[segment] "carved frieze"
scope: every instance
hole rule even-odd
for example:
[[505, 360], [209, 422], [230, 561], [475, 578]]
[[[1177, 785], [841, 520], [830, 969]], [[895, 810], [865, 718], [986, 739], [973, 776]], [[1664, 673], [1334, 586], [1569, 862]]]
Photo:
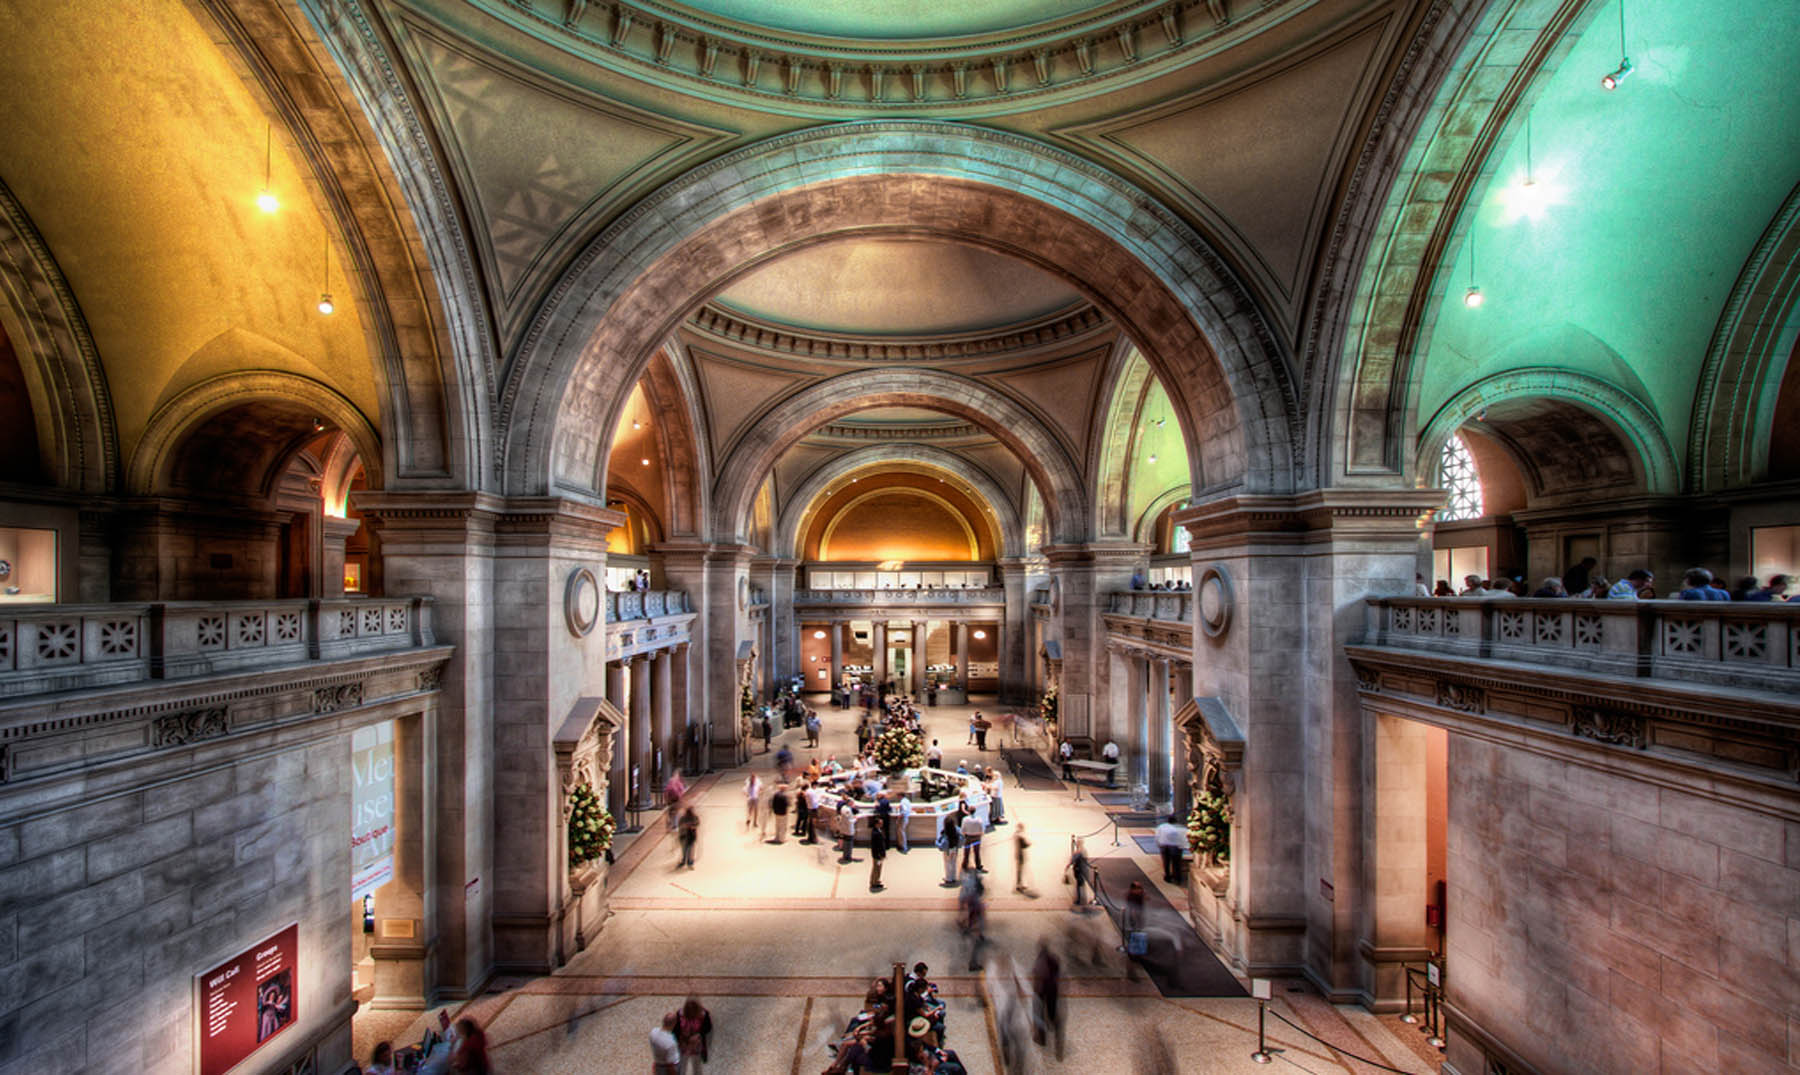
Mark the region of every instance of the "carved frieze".
[[322, 714], [353, 708], [362, 704], [364, 697], [364, 684], [360, 681], [316, 687], [314, 691], [314, 712]]
[[420, 670], [417, 675], [417, 689], [421, 691], [435, 691], [440, 688], [443, 674], [443, 665], [433, 665]]
[[154, 719], [151, 726], [151, 747], [177, 746], [225, 735], [228, 730], [228, 707], [220, 705], [162, 715]]
[[1486, 711], [1486, 691], [1479, 687], [1450, 682], [1439, 681], [1436, 688], [1436, 700], [1438, 705], [1461, 712], [1472, 714], [1480, 714]]
[[1377, 669], [1361, 665], [1353, 666], [1358, 682], [1358, 686], [1361, 691], [1372, 693], [1379, 693], [1382, 688], [1382, 673]]
[[1573, 735], [1612, 745], [1624, 746], [1639, 750], [1645, 749], [1648, 743], [1646, 718], [1641, 714], [1578, 706], [1572, 709], [1570, 729]]

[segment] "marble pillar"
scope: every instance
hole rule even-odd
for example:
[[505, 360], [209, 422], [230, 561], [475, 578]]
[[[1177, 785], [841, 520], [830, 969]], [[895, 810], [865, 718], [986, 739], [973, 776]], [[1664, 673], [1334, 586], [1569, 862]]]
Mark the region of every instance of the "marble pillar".
[[681, 766], [679, 751], [680, 742], [675, 736], [672, 699], [673, 655], [671, 649], [665, 648], [656, 652], [652, 660], [651, 674], [653, 735], [653, 754], [655, 759], [656, 777], [659, 782]]
[[[622, 828], [626, 824], [625, 812], [628, 806], [630, 738], [628, 722], [616, 734], [608, 776], [607, 808]], [[628, 701], [626, 693], [626, 671], [624, 662], [616, 660], [607, 663], [605, 669], [605, 697], [620, 714], [628, 713]]]
[[911, 650], [909, 658], [909, 669], [910, 693], [916, 698], [922, 699], [925, 679], [926, 635], [928, 627], [928, 622], [915, 620], [911, 624]]
[[843, 683], [843, 656], [845, 623], [834, 621], [827, 626], [830, 644], [830, 685], [835, 692]]
[[967, 692], [969, 685], [968, 661], [970, 642], [970, 631], [968, 622], [959, 620], [954, 623], [953, 638], [955, 652], [955, 685]]
[[875, 621], [872, 626], [872, 677], [877, 688], [888, 676], [887, 652], [887, 624], [883, 621]]
[[1132, 745], [1130, 763], [1134, 805], [1141, 809], [1148, 805], [1150, 794], [1151, 766], [1151, 731], [1148, 716], [1148, 677], [1147, 662], [1140, 654], [1128, 653], [1126, 657], [1127, 664], [1126, 691], [1128, 719]]
[[634, 801], [641, 805], [648, 805], [657, 788], [654, 769], [654, 746], [652, 738], [651, 699], [649, 672], [650, 661], [647, 655], [640, 654], [629, 658], [628, 688], [629, 694], [630, 753], [633, 769]]
[[1169, 693], [1170, 681], [1170, 661], [1166, 658], [1153, 658], [1148, 663], [1148, 713], [1151, 742], [1150, 761], [1150, 800], [1158, 812], [1170, 810], [1173, 800], [1172, 776], [1173, 738]]

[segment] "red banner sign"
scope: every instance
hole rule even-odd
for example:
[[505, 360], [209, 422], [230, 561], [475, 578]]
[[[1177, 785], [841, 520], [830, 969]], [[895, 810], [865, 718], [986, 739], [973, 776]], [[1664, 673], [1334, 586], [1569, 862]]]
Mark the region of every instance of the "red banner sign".
[[199, 1028], [199, 1075], [223, 1075], [298, 1020], [297, 922], [197, 977]]

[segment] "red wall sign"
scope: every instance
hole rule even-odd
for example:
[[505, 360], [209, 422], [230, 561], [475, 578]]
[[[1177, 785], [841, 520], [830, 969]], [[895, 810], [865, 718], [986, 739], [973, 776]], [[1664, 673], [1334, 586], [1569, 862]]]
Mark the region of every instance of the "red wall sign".
[[223, 1075], [294, 1023], [298, 1016], [297, 922], [197, 977], [199, 1075]]

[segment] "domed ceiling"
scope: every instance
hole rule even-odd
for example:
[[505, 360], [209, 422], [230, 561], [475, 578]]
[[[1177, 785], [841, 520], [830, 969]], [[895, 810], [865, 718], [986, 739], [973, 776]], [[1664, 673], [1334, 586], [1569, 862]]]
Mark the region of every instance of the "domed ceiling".
[[1109, 5], [1091, 0], [963, 0], [957, 4], [937, 0], [690, 0], [688, 6], [716, 17], [762, 26], [771, 29], [812, 35], [883, 40], [957, 37], [1031, 26], [1085, 10]]
[[801, 331], [831, 334], [908, 337], [984, 332], [1040, 318], [1082, 303], [1081, 295], [1066, 284], [1029, 264], [974, 247], [942, 242], [860, 237], [810, 246], [769, 263], [722, 292], [715, 301], [735, 313]]

